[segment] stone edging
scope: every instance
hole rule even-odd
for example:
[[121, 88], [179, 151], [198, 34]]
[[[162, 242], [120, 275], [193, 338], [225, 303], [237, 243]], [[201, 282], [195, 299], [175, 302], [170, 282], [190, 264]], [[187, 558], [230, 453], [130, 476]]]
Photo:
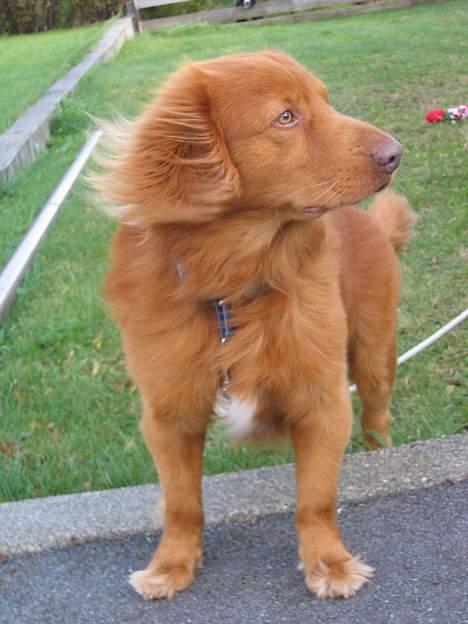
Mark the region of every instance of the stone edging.
[[49, 137], [49, 124], [52, 117], [58, 112], [62, 100], [72, 92], [86, 72], [96, 64], [107, 61], [115, 55], [126, 40], [134, 36], [134, 29], [131, 17], [126, 17], [118, 20], [104, 34], [99, 43], [80, 63], [69, 70], [67, 74], [52, 85], [44, 96], [29, 108], [16, 121], [4, 134], [0, 135], [0, 182], [5, 182], [12, 179], [21, 168], [32, 163], [36, 158], [38, 152], [44, 148]]
[[[25, 552], [38, 552], [46, 548], [67, 546], [97, 538], [114, 538], [154, 530], [159, 522], [154, 513], [154, 506], [160, 495], [160, 489], [156, 484], [0, 504], [0, 554], [11, 554]], [[446, 483], [462, 481], [468, 477], [468, 433], [445, 438], [374, 451], [348, 455], [343, 463], [340, 494], [340, 505], [353, 504], [369, 498]], [[204, 504], [207, 525], [253, 519], [268, 514], [293, 510], [295, 501], [294, 466], [289, 465], [230, 473], [204, 478]]]

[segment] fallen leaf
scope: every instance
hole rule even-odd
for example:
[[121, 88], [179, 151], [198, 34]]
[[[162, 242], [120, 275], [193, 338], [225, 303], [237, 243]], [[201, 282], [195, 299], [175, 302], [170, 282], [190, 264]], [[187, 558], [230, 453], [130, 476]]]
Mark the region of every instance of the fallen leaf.
[[100, 368], [100, 364], [97, 359], [93, 359], [92, 364], [92, 375], [93, 377], [97, 375], [99, 372]]
[[15, 386], [12, 391], [12, 393], [14, 397], [17, 402], [21, 402], [24, 401], [24, 396], [16, 386]]
[[100, 350], [102, 346], [102, 343], [103, 339], [101, 335], [98, 335], [93, 339], [92, 343], [96, 350]]
[[52, 442], [57, 443], [60, 441], [60, 435], [58, 431], [56, 430], [55, 430], [50, 433], [50, 440], [51, 438]]
[[10, 445], [6, 443], [0, 443], [0, 450], [3, 454], [8, 455], [14, 458], [15, 457], [15, 453], [14, 448]]

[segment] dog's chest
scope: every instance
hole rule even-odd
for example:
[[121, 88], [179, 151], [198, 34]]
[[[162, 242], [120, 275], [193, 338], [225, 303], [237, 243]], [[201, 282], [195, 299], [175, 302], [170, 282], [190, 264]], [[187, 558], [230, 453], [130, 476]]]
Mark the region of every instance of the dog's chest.
[[298, 297], [291, 298], [278, 292], [278, 296], [254, 299], [244, 310], [232, 312], [233, 334], [219, 347], [220, 359], [219, 369], [228, 376], [229, 382], [225, 388], [220, 390], [217, 397], [215, 412], [226, 424], [229, 436], [239, 439], [246, 438], [253, 434], [261, 433], [270, 420], [264, 409], [265, 396], [274, 402], [278, 399], [282, 404], [285, 395], [304, 394], [304, 389], [320, 382], [321, 372], [338, 360], [345, 361], [345, 319], [341, 306], [325, 307], [318, 300], [303, 293]]
[[257, 410], [257, 401], [255, 396], [249, 397], [242, 399], [237, 395], [230, 392], [228, 388], [223, 388], [219, 390], [214, 408], [214, 412], [219, 419], [225, 423], [227, 432], [230, 437], [236, 439], [243, 439], [255, 432], [257, 424], [255, 418]]

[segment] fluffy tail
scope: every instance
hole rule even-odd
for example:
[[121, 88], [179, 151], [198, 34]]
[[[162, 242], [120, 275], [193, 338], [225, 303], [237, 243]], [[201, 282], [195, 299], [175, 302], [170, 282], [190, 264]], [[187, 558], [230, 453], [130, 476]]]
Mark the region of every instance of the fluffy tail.
[[377, 195], [369, 211], [371, 217], [386, 236], [393, 246], [395, 250], [399, 250], [411, 237], [414, 225], [417, 217], [410, 207], [406, 198], [397, 194], [390, 190], [387, 190]]

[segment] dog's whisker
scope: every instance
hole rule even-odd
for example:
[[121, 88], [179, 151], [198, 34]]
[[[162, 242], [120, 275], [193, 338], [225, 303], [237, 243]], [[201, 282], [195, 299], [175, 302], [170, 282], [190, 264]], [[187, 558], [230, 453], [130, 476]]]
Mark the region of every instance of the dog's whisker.
[[[323, 186], [327, 184], [331, 184], [329, 180], [327, 180], [322, 182], [311, 185], [308, 185], [294, 189], [298, 192], [300, 192], [306, 190], [311, 190], [318, 187]], [[272, 192], [268, 193], [268, 196], [271, 197], [277, 195], [284, 195], [283, 191], [275, 191], [277, 192]], [[262, 198], [266, 197], [264, 191], [261, 195]]]
[[300, 191], [304, 190], [308, 190], [322, 186], [329, 184], [330, 184], [330, 180], [325, 180], [325, 181], [311, 185], [301, 186], [303, 187], [298, 187], [298, 189], [296, 189]]
[[326, 189], [316, 197], [313, 198], [313, 203], [318, 202], [323, 196], [327, 197], [328, 193], [340, 182], [342, 178], [339, 178], [334, 182]]
[[347, 189], [341, 189], [341, 191], [335, 191], [333, 195], [327, 200], [336, 202], [337, 201], [345, 194], [346, 190]]
[[275, 214], [276, 221], [278, 226], [277, 231], [280, 232], [283, 230], [283, 222], [280, 216], [280, 211], [279, 207], [277, 207], [274, 214]]
[[[328, 196], [326, 202], [335, 201], [336, 196], [341, 196], [345, 193], [345, 189], [341, 188], [334, 188], [329, 197]], [[339, 182], [341, 183], [342, 179], [341, 178]], [[329, 190], [332, 191], [332, 189]]]

